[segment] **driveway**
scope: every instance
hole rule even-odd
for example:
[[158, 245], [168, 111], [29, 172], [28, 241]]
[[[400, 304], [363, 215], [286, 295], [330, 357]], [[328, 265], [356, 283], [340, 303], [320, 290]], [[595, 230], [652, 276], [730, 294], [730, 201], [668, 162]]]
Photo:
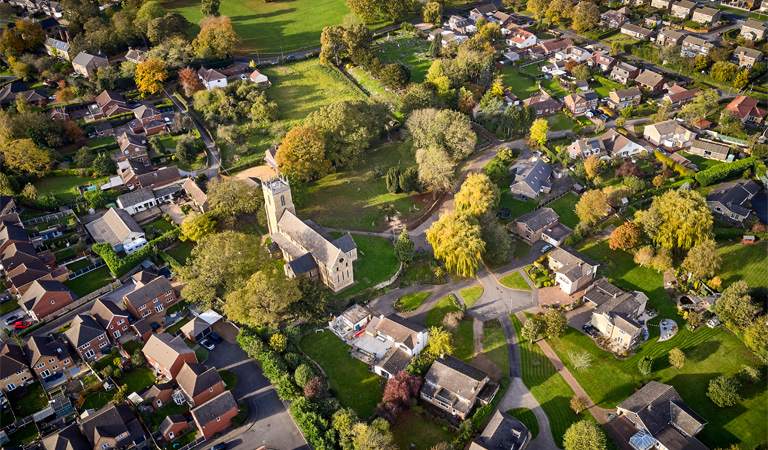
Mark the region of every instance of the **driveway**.
[[101, 296], [100, 299], [104, 301], [110, 301], [117, 304], [123, 304], [123, 296], [128, 294], [132, 292], [135, 288], [133, 281], [129, 279], [122, 285], [118, 288]]

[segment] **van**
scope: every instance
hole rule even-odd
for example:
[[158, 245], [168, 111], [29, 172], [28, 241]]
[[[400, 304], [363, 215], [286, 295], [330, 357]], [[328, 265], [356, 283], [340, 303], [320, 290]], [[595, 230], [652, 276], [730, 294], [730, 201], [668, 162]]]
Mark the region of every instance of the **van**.
[[609, 108], [605, 106], [601, 107], [601, 109], [605, 114], [612, 118], [614, 117], [614, 115], [613, 111]]

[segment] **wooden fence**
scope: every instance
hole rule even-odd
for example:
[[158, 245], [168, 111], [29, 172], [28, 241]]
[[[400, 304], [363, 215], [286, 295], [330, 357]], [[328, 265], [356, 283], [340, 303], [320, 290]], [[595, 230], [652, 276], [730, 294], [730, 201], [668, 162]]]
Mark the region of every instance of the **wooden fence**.
[[67, 312], [72, 310], [92, 300], [98, 296], [111, 291], [120, 287], [122, 283], [116, 280], [105, 286], [81, 298], [74, 302], [59, 309], [50, 315], [38, 319], [40, 320], [48, 322], [63, 315]]

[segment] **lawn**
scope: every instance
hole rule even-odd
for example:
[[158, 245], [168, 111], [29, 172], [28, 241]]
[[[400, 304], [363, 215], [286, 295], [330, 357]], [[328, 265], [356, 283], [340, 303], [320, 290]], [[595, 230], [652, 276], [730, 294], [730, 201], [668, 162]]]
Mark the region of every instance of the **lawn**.
[[[378, 237], [361, 235], [352, 235], [357, 247], [359, 259], [353, 266], [355, 281], [358, 283], [338, 293], [336, 298], [344, 298], [364, 290], [392, 277], [398, 271], [399, 263], [394, 253], [392, 245], [387, 239]], [[334, 232], [330, 234], [334, 237], [340, 237], [342, 233]]]
[[765, 286], [768, 279], [768, 261], [765, 241], [754, 244], [736, 244], [731, 242], [718, 244], [718, 252], [722, 259], [722, 265], [718, 273], [722, 280], [725, 286], [742, 279], [748, 283], [750, 287]]
[[448, 313], [459, 310], [457, 309], [455, 296], [451, 294], [443, 298], [435, 304], [427, 314], [425, 321], [426, 327], [440, 327], [444, 318]]
[[96, 138], [86, 139], [86, 145], [91, 148], [99, 146], [111, 144], [116, 142], [115, 138], [111, 136]]
[[506, 190], [502, 192], [500, 200], [499, 207], [508, 209], [511, 213], [510, 220], [513, 220], [525, 214], [534, 210], [538, 205], [538, 201], [534, 199], [525, 201], [519, 200], [515, 198]]
[[136, 341], [128, 341], [124, 344], [123, 345], [123, 349], [131, 355], [136, 351], [142, 349], [144, 345], [140, 342]]
[[399, 304], [401, 310], [408, 311], [413, 311], [420, 307], [425, 300], [431, 295], [431, 293], [425, 292], [417, 292], [408, 294], [398, 299]]
[[505, 335], [497, 320], [485, 324], [493, 326], [484, 328], [483, 333], [483, 350], [485, 355], [499, 367], [506, 376], [509, 376], [509, 352]]
[[514, 244], [513, 255], [515, 258], [520, 259], [526, 256], [530, 253], [532, 248], [530, 244], [520, 239], [516, 239]]
[[391, 430], [393, 438], [394, 448], [414, 450], [429, 450], [439, 443], [444, 442], [450, 443], [455, 437], [446, 426], [439, 425], [424, 417], [409, 410], [405, 410], [397, 416], [396, 422], [392, 425]]
[[86, 258], [66, 265], [66, 266], [70, 271], [75, 272], [81, 269], [88, 267], [93, 264], [89, 258]]
[[20, 419], [46, 408], [49, 404], [43, 388], [40, 382], [36, 382], [27, 386], [28, 394], [20, 401], [13, 401], [15, 416]]
[[538, 92], [535, 80], [520, 73], [520, 69], [514, 66], [507, 66], [501, 70], [501, 74], [504, 86], [511, 88], [515, 95], [522, 100], [524, 100], [530, 97], [532, 93]]
[[[387, 191], [385, 175], [391, 167], [400, 167], [401, 171], [415, 165], [415, 153], [409, 145], [385, 144], [378, 148], [367, 151], [363, 156], [364, 161], [357, 167], [342, 169], [308, 185], [308, 197], [305, 205], [297, 212], [300, 217], [310, 219], [322, 226], [354, 230], [373, 231], [387, 225], [385, 217], [379, 210], [380, 206], [394, 205], [398, 216], [409, 219], [425, 206], [424, 202], [419, 200], [419, 196], [403, 193], [391, 194]], [[373, 174], [376, 168], [381, 170], [381, 176]]]
[[173, 325], [166, 329], [165, 332], [171, 335], [174, 335], [182, 327], [190, 321], [190, 319], [188, 318], [183, 318], [177, 322]]
[[40, 196], [47, 194], [52, 194], [56, 196], [66, 204], [75, 202], [79, 195], [76, 187], [82, 185], [97, 184], [108, 179], [108, 177], [104, 177], [95, 179], [90, 177], [84, 177], [68, 176], [66, 177], [48, 177], [37, 180], [34, 184], [38, 191]]
[[235, 388], [238, 382], [238, 377], [236, 373], [232, 371], [228, 370], [219, 370], [218, 372], [226, 386], [226, 390], [231, 390]]
[[539, 433], [539, 429], [538, 422], [534, 414], [530, 409], [526, 408], [518, 408], [507, 411], [507, 415], [508, 414], [520, 420], [530, 431], [532, 435], [531, 440], [535, 439]]
[[82, 297], [110, 283], [113, 279], [107, 266], [104, 266], [95, 270], [63, 283], [69, 287], [80, 297]]
[[411, 72], [411, 82], [420, 83], [424, 81], [432, 62], [428, 55], [428, 51], [430, 44], [427, 40], [419, 39], [408, 33], [409, 34], [400, 35], [393, 37], [390, 41], [382, 40], [374, 48], [378, 48], [378, 56], [384, 64], [400, 63], [406, 66]]
[[158, 429], [167, 416], [177, 414], [181, 414], [185, 412], [189, 411], [189, 406], [185, 403], [181, 405], [178, 405], [174, 402], [168, 402], [166, 405], [155, 411], [152, 415], [152, 429], [153, 431]]
[[569, 130], [573, 127], [574, 121], [570, 118], [563, 114], [556, 114], [546, 118], [549, 123], [550, 131], [560, 131]]
[[198, 346], [195, 350], [194, 349], [195, 353], [198, 363], [203, 363], [207, 360], [209, 353], [209, 351], [203, 347], [202, 346]]
[[574, 193], [568, 193], [546, 206], [551, 207], [559, 216], [558, 222], [573, 229], [579, 224], [579, 219], [575, 212], [575, 205], [579, 199]]
[[151, 223], [152, 226], [161, 231], [165, 233], [165, 232], [172, 231], [175, 227], [174, 225], [163, 219], [158, 219]]
[[403, 282], [406, 284], [424, 284], [441, 285], [446, 283], [444, 278], [436, 277], [434, 273], [434, 269], [431, 263], [431, 259], [428, 257], [421, 257], [410, 262], [402, 277]]
[[12, 299], [6, 302], [1, 305], [0, 306], [0, 315], [4, 315], [19, 308], [18, 300], [14, 299]]
[[467, 306], [467, 307], [471, 307], [480, 297], [483, 293], [483, 286], [474, 286], [474, 287], [463, 289], [459, 291], [459, 293]]
[[166, 253], [174, 258], [178, 262], [184, 266], [191, 255], [193, 249], [195, 245], [191, 240], [187, 240], [170, 249], [166, 250]]
[[465, 315], [465, 319], [470, 319], [461, 321], [457, 330], [453, 335], [453, 340], [454, 350], [452, 356], [453, 356], [467, 363], [471, 363], [471, 361], [474, 356], [473, 333], [473, 320], [467, 315]]
[[[400, 99], [396, 93], [389, 90], [384, 86], [382, 85], [380, 80], [373, 77], [371, 74], [360, 67], [353, 67], [346, 70], [367, 93], [370, 97], [376, 101], [395, 106], [398, 110], [401, 105]], [[398, 118], [401, 118], [399, 112], [397, 112]]]
[[362, 419], [371, 416], [377, 404], [381, 401], [382, 393], [379, 383], [379, 378], [369, 370], [368, 365], [348, 355], [351, 348], [331, 332], [324, 332], [320, 334], [312, 333], [306, 336], [300, 343], [303, 351], [321, 365], [328, 377], [332, 388], [336, 393], [342, 407], [352, 407]]
[[13, 433], [8, 436], [10, 440], [7, 442], [8, 447], [20, 447], [24, 444], [28, 444], [35, 440], [39, 435], [39, 433], [35, 423], [30, 423], [18, 429]]
[[531, 291], [531, 289], [523, 277], [519, 272], [514, 272], [502, 278], [498, 281], [505, 287], [512, 289], [523, 290]]
[[695, 155], [685, 152], [680, 151], [679, 154], [690, 160], [694, 164], [695, 164], [700, 171], [705, 170], [718, 165], [723, 164], [723, 161], [705, 158], [698, 155]]

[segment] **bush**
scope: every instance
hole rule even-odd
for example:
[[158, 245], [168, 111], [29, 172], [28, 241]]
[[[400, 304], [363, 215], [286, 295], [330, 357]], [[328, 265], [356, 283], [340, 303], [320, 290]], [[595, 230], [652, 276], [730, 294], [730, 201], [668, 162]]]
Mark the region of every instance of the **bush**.
[[702, 186], [706, 186], [723, 180], [730, 177], [742, 174], [746, 169], [752, 167], [758, 159], [753, 156], [745, 159], [729, 163], [725, 163], [717, 165], [705, 170], [698, 172], [695, 176], [696, 181]]
[[174, 229], [151, 241], [141, 249], [123, 258], [119, 258], [111, 245], [107, 243], [99, 243], [92, 246], [92, 251], [102, 257], [112, 273], [118, 278], [120, 278], [151, 255], [156, 246], [178, 237], [179, 229]]
[[653, 358], [646, 356], [641, 359], [638, 363], [638, 368], [640, 372], [644, 375], [649, 375], [652, 371], [653, 362]]

